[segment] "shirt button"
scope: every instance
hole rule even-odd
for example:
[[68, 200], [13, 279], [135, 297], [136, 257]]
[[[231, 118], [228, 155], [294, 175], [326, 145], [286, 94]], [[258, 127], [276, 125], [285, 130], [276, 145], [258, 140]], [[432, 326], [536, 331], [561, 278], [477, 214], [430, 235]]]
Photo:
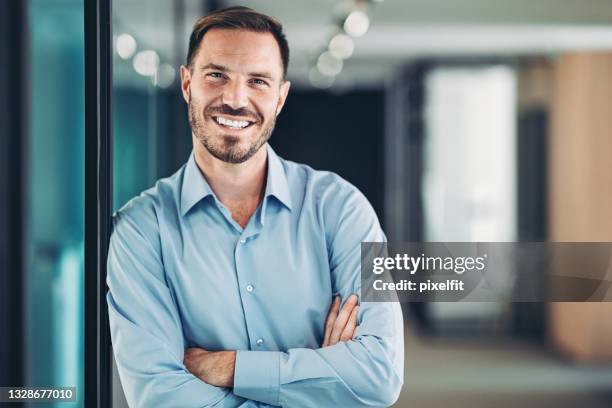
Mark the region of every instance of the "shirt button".
[[240, 243], [243, 244], [247, 243], [246, 242], [246, 240], [247, 239], [244, 238], [240, 239]]
[[265, 341], [261, 338], [257, 339], [256, 342], [257, 346], [262, 346], [264, 342]]
[[253, 292], [254, 288], [253, 285], [249, 284], [246, 287], [247, 292]]

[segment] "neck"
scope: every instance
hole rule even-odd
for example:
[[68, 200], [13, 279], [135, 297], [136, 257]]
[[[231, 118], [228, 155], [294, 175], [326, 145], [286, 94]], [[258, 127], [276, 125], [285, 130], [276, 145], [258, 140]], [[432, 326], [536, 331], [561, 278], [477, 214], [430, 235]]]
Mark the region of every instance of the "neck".
[[223, 162], [210, 154], [207, 149], [203, 147], [199, 141], [194, 137], [194, 155], [197, 165], [209, 184], [214, 193], [223, 204], [228, 205], [238, 203], [251, 202], [255, 199], [259, 203], [263, 197], [267, 170], [267, 150], [264, 144], [248, 161], [236, 164]]

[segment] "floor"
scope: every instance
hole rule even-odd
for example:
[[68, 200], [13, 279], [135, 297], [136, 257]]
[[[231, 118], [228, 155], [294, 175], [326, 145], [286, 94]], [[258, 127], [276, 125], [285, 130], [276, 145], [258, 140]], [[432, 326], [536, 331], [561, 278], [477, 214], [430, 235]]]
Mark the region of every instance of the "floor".
[[402, 393], [394, 408], [464, 408], [494, 407], [499, 408], [514, 407], [527, 408], [544, 407], [567, 408], [612, 408], [612, 364], [605, 366], [577, 366], [544, 349], [544, 347], [513, 339], [497, 339], [493, 340], [449, 338], [443, 339], [416, 337], [409, 328], [406, 333], [405, 381]]

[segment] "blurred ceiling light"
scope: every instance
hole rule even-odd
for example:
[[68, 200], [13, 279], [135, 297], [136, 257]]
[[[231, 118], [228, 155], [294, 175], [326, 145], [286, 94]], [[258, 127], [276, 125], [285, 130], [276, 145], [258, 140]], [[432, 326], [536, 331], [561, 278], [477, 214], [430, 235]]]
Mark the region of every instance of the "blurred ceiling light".
[[354, 49], [354, 43], [351, 37], [345, 34], [340, 33], [333, 37], [329, 45], [329, 49], [332, 54], [337, 58], [346, 59], [350, 57], [353, 53]]
[[336, 57], [329, 52], [323, 52], [318, 59], [317, 63], [317, 67], [320, 72], [325, 75], [333, 77], [341, 72], [343, 65], [342, 59]]
[[334, 77], [322, 74], [315, 66], [309, 72], [309, 80], [312, 86], [322, 89], [326, 89], [332, 86], [334, 81]]
[[367, 32], [370, 23], [369, 18], [363, 11], [355, 10], [348, 15], [344, 23], [344, 28], [345, 32], [353, 37], [359, 37], [363, 35]]
[[153, 76], [156, 72], [158, 68], [159, 64], [159, 58], [158, 54], [154, 51], [150, 50], [146, 50], [137, 53], [134, 57], [133, 62], [133, 67], [136, 72], [141, 75], [146, 76]]
[[175, 69], [170, 65], [166, 63], [162, 63], [157, 72], [156, 85], [163, 88], [167, 88], [173, 84], [175, 79]]
[[118, 36], [116, 40], [116, 50], [118, 55], [123, 59], [129, 59], [135, 53], [137, 46], [135, 39], [129, 34], [123, 33]]

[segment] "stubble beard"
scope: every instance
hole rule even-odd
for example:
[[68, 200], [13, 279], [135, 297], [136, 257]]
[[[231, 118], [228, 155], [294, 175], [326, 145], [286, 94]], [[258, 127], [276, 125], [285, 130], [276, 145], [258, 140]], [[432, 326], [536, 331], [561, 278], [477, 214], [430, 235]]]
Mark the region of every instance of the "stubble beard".
[[[254, 139], [247, 148], [240, 147], [240, 138], [232, 135], [216, 135], [206, 131], [206, 120], [205, 109], [197, 103], [193, 102], [190, 95], [188, 106], [189, 122], [194, 135], [202, 146], [214, 157], [224, 162], [234, 164], [242, 163], [250, 159], [270, 138], [275, 126], [275, 117], [272, 117], [270, 121], [262, 130], [259, 136]], [[257, 126], [255, 124], [250, 126]]]

